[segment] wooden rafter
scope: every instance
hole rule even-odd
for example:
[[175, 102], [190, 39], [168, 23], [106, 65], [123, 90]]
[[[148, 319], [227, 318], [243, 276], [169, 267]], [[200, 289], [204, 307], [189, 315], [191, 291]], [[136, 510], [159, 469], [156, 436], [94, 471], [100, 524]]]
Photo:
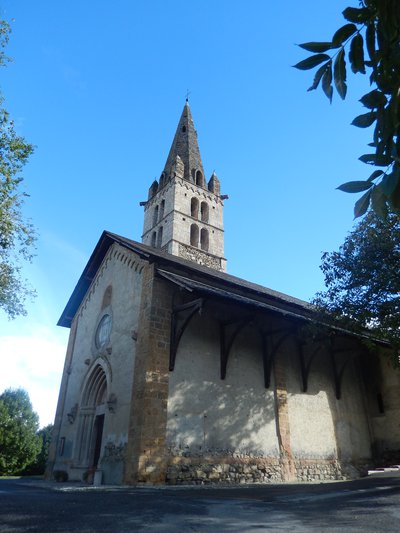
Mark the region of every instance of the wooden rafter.
[[179, 343], [184, 332], [193, 316], [198, 312], [200, 313], [204, 304], [204, 298], [200, 298], [188, 303], [176, 306], [173, 309], [171, 317], [171, 330], [170, 353], [169, 370], [172, 371], [174, 370], [177, 351], [178, 349]]

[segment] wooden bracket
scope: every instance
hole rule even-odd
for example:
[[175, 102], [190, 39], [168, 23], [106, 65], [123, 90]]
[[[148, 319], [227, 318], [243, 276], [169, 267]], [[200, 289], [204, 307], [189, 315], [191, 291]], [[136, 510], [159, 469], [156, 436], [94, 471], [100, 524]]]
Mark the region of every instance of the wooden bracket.
[[[264, 384], [266, 389], [270, 388], [271, 380], [272, 365], [275, 356], [282, 343], [283, 343], [292, 332], [292, 331], [285, 330], [275, 331], [276, 332], [267, 331], [267, 332], [260, 330], [260, 333], [262, 341], [262, 354], [263, 358], [264, 380]], [[281, 333], [281, 336], [273, 343], [273, 337], [274, 333]]]
[[320, 345], [315, 348], [311, 354], [307, 358], [303, 349], [305, 343], [298, 338], [296, 339], [297, 351], [300, 361], [302, 384], [302, 391], [307, 393], [308, 387], [308, 382], [310, 371], [311, 365], [315, 357], [320, 350], [321, 349]]
[[230, 352], [235, 339], [243, 328], [253, 320], [253, 316], [237, 320], [226, 322], [220, 322], [220, 376], [223, 381], [226, 376], [227, 364]]
[[[358, 350], [354, 351], [351, 348], [347, 349], [335, 349], [333, 340], [331, 338], [330, 355], [331, 361], [334, 380], [335, 391], [336, 399], [341, 400], [341, 392], [342, 380], [345, 369], [350, 359], [356, 355]], [[352, 352], [352, 356], [346, 357], [341, 365], [337, 355], [342, 352], [348, 352]]]
[[204, 298], [200, 298], [188, 303], [174, 307], [171, 316], [171, 330], [170, 353], [169, 370], [173, 372], [175, 364], [176, 356], [180, 340], [185, 330], [193, 316], [198, 312], [200, 314], [204, 304]]

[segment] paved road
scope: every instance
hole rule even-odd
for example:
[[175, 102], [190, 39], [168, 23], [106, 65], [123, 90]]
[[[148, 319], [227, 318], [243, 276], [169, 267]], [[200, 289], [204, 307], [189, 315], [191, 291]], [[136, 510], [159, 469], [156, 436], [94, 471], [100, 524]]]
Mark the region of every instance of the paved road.
[[400, 531], [400, 475], [383, 475], [350, 482], [340, 482], [324, 484], [264, 485], [229, 488], [199, 487], [135, 488], [87, 487], [22, 480], [0, 480], [0, 532], [77, 532], [84, 533], [105, 532], [120, 533], [141, 531], [174, 533], [213, 532], [263, 532], [267, 530], [279, 532], [366, 532]]

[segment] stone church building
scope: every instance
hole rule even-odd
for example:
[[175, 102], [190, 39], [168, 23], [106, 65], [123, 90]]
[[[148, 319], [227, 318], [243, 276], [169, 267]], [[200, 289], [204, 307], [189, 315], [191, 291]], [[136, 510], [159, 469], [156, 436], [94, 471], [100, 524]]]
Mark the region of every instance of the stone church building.
[[71, 328], [57, 409], [47, 472], [48, 478], [58, 471], [67, 472], [69, 479], [108, 484], [163, 483], [251, 482], [338, 479], [357, 475], [378, 456], [400, 449], [400, 380], [384, 352], [389, 348], [382, 343], [366, 343], [367, 338], [338, 328], [319, 325], [314, 309], [305, 302], [227, 274], [224, 252], [223, 196], [217, 174], [206, 179], [190, 109], [186, 101], [161, 178], [151, 184], [145, 207], [142, 243], [105, 231], [101, 236], [59, 320], [59, 325]]

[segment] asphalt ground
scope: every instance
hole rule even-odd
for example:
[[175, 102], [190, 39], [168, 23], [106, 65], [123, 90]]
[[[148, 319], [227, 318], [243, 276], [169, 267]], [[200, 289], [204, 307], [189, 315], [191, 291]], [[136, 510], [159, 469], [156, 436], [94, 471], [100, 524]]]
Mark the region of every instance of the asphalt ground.
[[139, 486], [135, 487], [95, 487], [69, 483], [51, 483], [33, 479], [0, 479], [0, 532], [78, 532], [82, 533], [105, 532], [134, 532], [138, 531], [159, 532], [259, 532], [263, 531], [318, 532], [395, 532], [400, 531], [400, 473], [390, 473], [377, 475], [350, 482], [299, 484], [277, 484], [225, 487], [216, 486], [164, 487]]

